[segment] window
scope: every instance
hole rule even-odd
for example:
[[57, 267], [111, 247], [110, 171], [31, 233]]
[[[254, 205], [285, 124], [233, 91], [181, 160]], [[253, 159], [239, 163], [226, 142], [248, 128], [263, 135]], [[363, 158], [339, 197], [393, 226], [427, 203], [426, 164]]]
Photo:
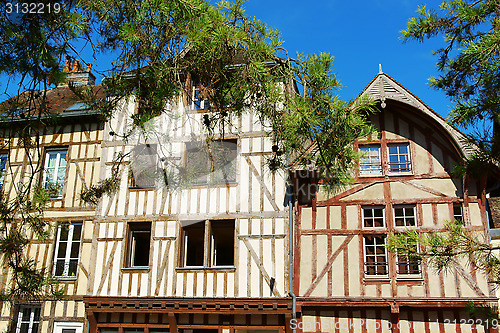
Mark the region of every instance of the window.
[[208, 145], [204, 142], [191, 142], [186, 144], [185, 175], [185, 181], [189, 184], [199, 185], [204, 184], [227, 184], [236, 182], [236, 174], [237, 140], [225, 140], [211, 141]]
[[130, 187], [135, 188], [154, 188], [161, 175], [158, 165], [157, 144], [141, 144], [134, 147], [132, 151], [132, 160], [130, 164]]
[[407, 172], [411, 172], [411, 164], [409, 148], [409, 144], [389, 144], [388, 147], [389, 168], [389, 172], [394, 173]]
[[360, 146], [359, 149], [362, 154], [363, 154], [360, 160], [360, 175], [382, 174], [382, 167], [380, 151], [380, 146], [369, 145], [371, 146]]
[[185, 267], [215, 267], [234, 266], [234, 220], [217, 220], [215, 221], [207, 221], [183, 222], [183, 250], [182, 265]]
[[129, 223], [128, 228], [129, 226], [128, 244], [127, 259], [126, 266], [131, 268], [136, 267], [149, 267], [150, 242], [151, 236], [151, 224], [148, 222], [143, 222], [139, 223]]
[[21, 307], [18, 313], [16, 327], [16, 333], [34, 333], [38, 332], [38, 329], [40, 318], [41, 307], [38, 306], [34, 307], [29, 307]]
[[81, 322], [55, 322], [54, 325], [54, 333], [82, 333], [83, 331], [83, 323]]
[[368, 276], [388, 276], [388, 263], [385, 242], [386, 244], [386, 238], [385, 234], [380, 236], [364, 236], [365, 262], [365, 274]]
[[413, 205], [397, 205], [399, 206], [394, 206], [394, 216], [395, 226], [398, 227], [415, 227], [416, 225], [416, 219], [415, 206]]
[[64, 223], [59, 225], [57, 229], [54, 260], [53, 267], [53, 275], [57, 277], [72, 277], [76, 276], [78, 266], [80, 247], [82, 228], [82, 222], [76, 223]]
[[8, 158], [8, 154], [6, 153], [0, 153], [0, 192], [3, 187], [3, 183], [4, 183], [6, 169]]
[[404, 256], [398, 255], [397, 258], [397, 274], [401, 276], [409, 276], [411, 275], [416, 276], [420, 276], [421, 273], [420, 262], [417, 258], [412, 258], [408, 256]]
[[[410, 255], [401, 255], [397, 254], [397, 275], [405, 277], [416, 276], [420, 277], [421, 269], [420, 260]], [[412, 246], [412, 252], [416, 254], [418, 251], [418, 245], [415, 244], [415, 246]]]
[[454, 220], [458, 220], [459, 222], [463, 224], [463, 213], [462, 204], [460, 203], [453, 203], [453, 212]]
[[47, 150], [45, 158], [45, 165], [43, 175], [42, 184], [43, 188], [48, 189], [53, 189], [54, 191], [53, 198], [60, 198], [62, 194], [66, 171], [66, 158], [67, 150]]
[[362, 207], [363, 215], [363, 226], [366, 228], [380, 228], [385, 227], [385, 210], [383, 206], [369, 206], [367, 207]]
[[210, 108], [209, 95], [209, 88], [202, 84], [198, 82], [192, 85], [192, 110], [208, 109]]

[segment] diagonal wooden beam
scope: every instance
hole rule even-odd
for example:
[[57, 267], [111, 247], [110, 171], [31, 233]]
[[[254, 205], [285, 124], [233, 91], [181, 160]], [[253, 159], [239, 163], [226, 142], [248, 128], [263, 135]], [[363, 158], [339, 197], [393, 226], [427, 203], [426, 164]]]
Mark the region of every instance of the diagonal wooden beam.
[[377, 180], [370, 182], [356, 185], [352, 188], [348, 190], [342, 192], [324, 201], [319, 201], [318, 204], [323, 205], [333, 204], [346, 197], [373, 185], [385, 182], [382, 180]]
[[311, 285], [306, 292], [305, 291], [304, 297], [306, 297], [310, 296], [321, 280], [326, 274], [331, 267], [334, 261], [340, 253], [341, 251], [345, 249], [354, 236], [355, 235], [348, 235], [343, 242], [336, 251], [331, 254], [327, 262], [321, 272], [314, 280]]
[[[167, 270], [167, 264], [169, 257], [169, 253], [172, 241], [171, 239], [168, 239], [164, 251], [163, 251], [159, 251], [164, 253], [164, 256], [160, 267], [157, 273], [157, 286], [155, 291], [155, 295], [158, 296], [159, 294], [159, 289]], [[161, 246], [160, 249], [161, 250]]]
[[400, 180], [400, 182], [411, 186], [437, 196], [446, 197], [451, 197], [447, 195], [430, 187], [420, 184], [418, 184], [408, 180]]
[[262, 188], [264, 193], [275, 210], [277, 211], [281, 210], [279, 208], [268, 189], [264, 181], [253, 164], [249, 156], [244, 156], [248, 164], [250, 169], [254, 175], [257, 179]]
[[102, 276], [97, 292], [97, 294], [100, 294], [104, 285], [106, 278], [108, 275], [111, 265], [116, 258], [115, 257], [116, 248], [118, 243], [117, 241], [112, 242], [114, 243], [111, 250], [110, 255], [107, 262], [105, 267], [103, 271], [104, 275]]
[[465, 281], [469, 287], [475, 291], [477, 295], [484, 297], [486, 296], [481, 290], [477, 284], [472, 278], [459, 263], [455, 260], [453, 260], [453, 263], [455, 268], [458, 273]]
[[[270, 288], [271, 286], [270, 277], [264, 267], [262, 262], [249, 242], [248, 239], [242, 239], [247, 248], [251, 255], [251, 256], [257, 265], [261, 273], [269, 286]], [[272, 292], [274, 296], [281, 297], [278, 291], [277, 292], [277, 288], [273, 288]]]

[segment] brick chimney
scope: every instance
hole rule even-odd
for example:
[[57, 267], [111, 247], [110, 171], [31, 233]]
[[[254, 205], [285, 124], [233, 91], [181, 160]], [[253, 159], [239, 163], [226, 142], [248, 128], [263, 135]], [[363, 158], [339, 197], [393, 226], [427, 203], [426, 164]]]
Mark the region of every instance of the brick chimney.
[[65, 74], [67, 72], [66, 81], [59, 86], [66, 85], [70, 82], [74, 83], [76, 85], [95, 85], [95, 76], [91, 73], [92, 65], [91, 63], [87, 63], [85, 71], [77, 58], [72, 65], [71, 60], [66, 60], [63, 71]]

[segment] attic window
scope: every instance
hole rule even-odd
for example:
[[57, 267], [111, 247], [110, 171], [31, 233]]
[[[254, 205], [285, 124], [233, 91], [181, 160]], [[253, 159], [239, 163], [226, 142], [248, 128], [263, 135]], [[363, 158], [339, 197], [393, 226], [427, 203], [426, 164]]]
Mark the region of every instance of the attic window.
[[82, 102], [78, 102], [76, 103], [64, 110], [64, 112], [81, 111], [88, 110], [89, 108], [89, 107], [86, 103]]

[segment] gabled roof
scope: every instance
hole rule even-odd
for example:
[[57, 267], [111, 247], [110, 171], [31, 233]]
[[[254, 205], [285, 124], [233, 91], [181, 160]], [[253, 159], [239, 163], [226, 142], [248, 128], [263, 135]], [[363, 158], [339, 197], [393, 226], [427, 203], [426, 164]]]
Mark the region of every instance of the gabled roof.
[[355, 99], [368, 95], [373, 99], [380, 100], [382, 108], [385, 108], [387, 100], [394, 100], [408, 105], [413, 107], [432, 119], [442, 127], [452, 138], [456, 147], [467, 157], [471, 152], [471, 147], [466, 145], [467, 136], [451, 124], [448, 121], [433, 110], [406, 88], [390, 76], [380, 71], [374, 78], [362, 91]]
[[[392, 100], [397, 101], [413, 107], [432, 119], [448, 133], [457, 149], [460, 152], [467, 158], [474, 149], [464, 143], [468, 141], [467, 136], [451, 124], [448, 121], [433, 110], [406, 88], [390, 76], [384, 73], [380, 70], [379, 72], [354, 100], [354, 101], [367, 95], [372, 99], [376, 100], [380, 100], [382, 109], [386, 107], [386, 100]], [[317, 145], [314, 141], [307, 149], [307, 153], [315, 153], [317, 150]], [[294, 158], [288, 167], [297, 167], [299, 163], [299, 158]]]

